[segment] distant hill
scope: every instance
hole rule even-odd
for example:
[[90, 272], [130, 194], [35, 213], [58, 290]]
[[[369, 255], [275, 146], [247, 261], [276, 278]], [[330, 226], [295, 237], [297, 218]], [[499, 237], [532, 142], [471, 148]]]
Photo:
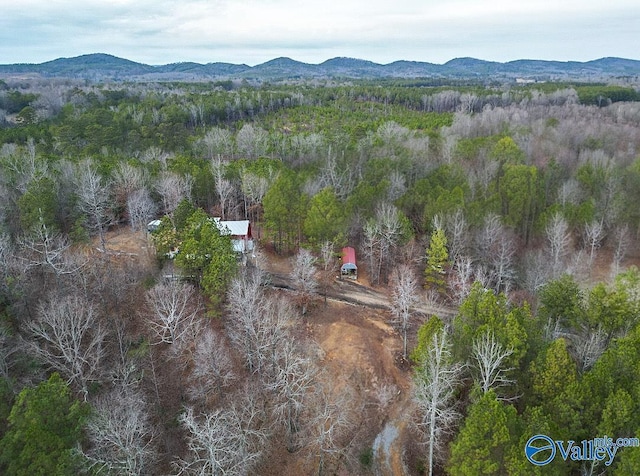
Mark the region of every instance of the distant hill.
[[89, 54], [71, 58], [61, 58], [39, 64], [24, 64], [0, 65], [0, 73], [31, 73], [53, 77], [78, 77], [91, 79], [108, 78], [117, 79], [140, 75], [153, 71], [154, 67], [106, 54], [100, 53], [96, 54]]
[[292, 78], [313, 77], [317, 76], [317, 66], [296, 61], [290, 58], [280, 57], [269, 61], [251, 68], [243, 73], [243, 77], [250, 77], [258, 79], [267, 78]]
[[628, 59], [608, 57], [586, 62], [529, 60], [525, 59], [502, 63], [470, 58], [455, 58], [442, 65], [416, 61], [398, 61], [385, 65], [359, 59], [339, 57], [331, 59], [319, 64], [309, 64], [282, 57], [251, 67], [247, 65], [215, 62], [205, 64], [184, 62], [155, 66], [135, 62], [107, 54], [100, 53], [68, 58], [61, 58], [38, 64], [18, 64], [0, 65], [0, 75], [37, 75], [45, 77], [63, 77], [102, 80], [188, 80], [238, 79], [273, 80], [323, 78], [428, 78], [481, 79], [578, 80], [596, 81], [620, 77], [640, 78], [640, 61]]

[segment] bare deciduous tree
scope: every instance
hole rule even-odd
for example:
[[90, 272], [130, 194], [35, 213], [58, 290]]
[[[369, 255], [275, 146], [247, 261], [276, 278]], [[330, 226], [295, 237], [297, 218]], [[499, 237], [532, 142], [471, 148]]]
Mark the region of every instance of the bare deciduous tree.
[[451, 295], [453, 296], [456, 303], [461, 304], [469, 295], [473, 281], [473, 267], [471, 258], [464, 256], [459, 256], [453, 264], [451, 276], [449, 283], [451, 290]]
[[593, 365], [605, 351], [607, 347], [607, 338], [606, 334], [602, 329], [600, 325], [594, 329], [586, 329], [581, 333], [576, 335], [572, 335], [571, 339], [574, 343], [576, 357], [582, 371], [585, 371], [592, 367]]
[[364, 239], [364, 253], [368, 260], [368, 266], [371, 282], [379, 282], [380, 270], [379, 263], [380, 259], [378, 256], [380, 252], [380, 245], [381, 239], [378, 224], [374, 221], [370, 221], [365, 224], [363, 229]]
[[612, 275], [615, 276], [619, 273], [621, 264], [627, 253], [631, 240], [628, 225], [624, 224], [616, 228], [614, 232], [614, 249], [612, 265]]
[[290, 144], [291, 156], [299, 163], [305, 163], [316, 160], [320, 157], [325, 148], [325, 137], [320, 133], [309, 133], [291, 135]]
[[21, 193], [26, 192], [29, 184], [48, 175], [48, 162], [39, 159], [36, 152], [36, 145], [33, 138], [29, 138], [25, 147], [21, 147], [11, 146], [5, 143], [2, 150], [5, 160], [3, 166], [12, 178], [12, 187], [16, 189]]
[[315, 367], [309, 359], [303, 355], [292, 339], [284, 340], [282, 347], [277, 348], [276, 369], [271, 381], [265, 384], [274, 397], [272, 412], [276, 420], [282, 424], [285, 430], [288, 451], [293, 452], [299, 448], [300, 433], [302, 424], [301, 416], [308, 401], [308, 395], [316, 383], [315, 378], [317, 371]]
[[494, 213], [490, 213], [485, 218], [482, 226], [477, 237], [477, 244], [478, 254], [482, 260], [486, 262], [490, 256], [496, 240], [499, 234], [502, 232], [503, 226], [498, 215]]
[[605, 236], [603, 221], [595, 220], [590, 223], [586, 224], [584, 228], [584, 238], [585, 244], [589, 251], [589, 265], [592, 266], [595, 256], [596, 250], [600, 247], [601, 243]]
[[207, 327], [197, 338], [193, 355], [193, 369], [190, 376], [189, 392], [194, 401], [204, 400], [219, 396], [221, 392], [238, 378], [233, 370], [233, 362], [230, 356], [230, 350], [222, 337], [211, 329]]
[[156, 343], [179, 343], [190, 331], [201, 309], [201, 304], [199, 294], [191, 284], [183, 283], [176, 280], [168, 280], [152, 287], [146, 294], [146, 300], [149, 310], [148, 321], [156, 338]]
[[228, 307], [227, 318], [230, 339], [242, 356], [246, 366], [249, 370], [265, 378], [268, 371], [274, 369], [274, 359], [277, 355], [277, 349], [289, 338], [287, 329], [293, 317], [293, 312], [288, 302], [277, 298], [268, 298], [264, 295], [261, 285], [262, 275], [258, 273], [247, 273], [232, 280], [228, 293]]
[[513, 232], [502, 224], [499, 216], [495, 214], [489, 214], [486, 218], [478, 236], [477, 243], [478, 253], [481, 261], [486, 267], [484, 269], [487, 281], [498, 292], [508, 290], [515, 277], [514, 266], [514, 260], [516, 251], [516, 247]]
[[167, 166], [167, 162], [171, 155], [160, 148], [156, 146], [151, 146], [142, 154], [140, 158], [143, 163], [158, 163], [164, 171]]
[[188, 449], [189, 453], [186, 459], [180, 459], [174, 463], [179, 474], [207, 475], [248, 474], [253, 464], [257, 461], [261, 454], [260, 447], [263, 437], [261, 433], [246, 427], [240, 414], [234, 409], [227, 410], [219, 409], [213, 412], [196, 416], [192, 408], [188, 408], [180, 417], [180, 422], [187, 431]]
[[261, 360], [258, 354], [260, 350], [259, 340], [263, 334], [260, 327], [266, 299], [261, 288], [261, 273], [251, 273], [246, 271], [231, 281], [227, 295], [228, 299], [228, 307], [227, 311], [229, 335], [231, 340], [244, 359], [246, 367], [252, 370], [259, 369]]
[[182, 199], [189, 199], [191, 194], [191, 187], [192, 185], [190, 177], [182, 177], [172, 172], [164, 171], [154, 187], [161, 197], [162, 201], [162, 212], [171, 216]]
[[486, 266], [481, 264], [481, 265], [476, 266], [475, 271], [475, 281], [480, 283], [484, 289], [492, 289], [493, 279], [493, 274], [491, 270]]
[[213, 175], [217, 192], [220, 200], [222, 217], [223, 221], [226, 217], [227, 206], [235, 191], [232, 183], [225, 176], [225, 171], [226, 165], [219, 155], [217, 159], [213, 159], [211, 163], [211, 168]]
[[478, 106], [481, 102], [477, 96], [473, 94], [469, 93], [464, 93], [460, 95], [460, 103], [459, 107], [461, 112], [468, 114], [470, 114], [476, 110]]
[[15, 362], [15, 356], [19, 351], [21, 346], [19, 342], [10, 332], [5, 325], [0, 325], [0, 377], [8, 380], [10, 377], [10, 370]]
[[508, 291], [512, 284], [515, 277], [514, 266], [514, 259], [516, 251], [516, 247], [512, 233], [506, 229], [502, 229], [497, 236], [488, 259], [492, 265], [496, 292]]
[[52, 274], [57, 278], [63, 275], [72, 274], [79, 270], [83, 265], [85, 261], [79, 261], [78, 256], [69, 254], [70, 244], [67, 238], [58, 232], [52, 231], [48, 228], [44, 222], [41, 222], [31, 235], [22, 239], [19, 241], [20, 249], [19, 259], [23, 262], [22, 272], [26, 273], [40, 268], [45, 274]]
[[91, 160], [85, 160], [79, 166], [77, 173], [77, 185], [78, 205], [81, 211], [86, 215], [90, 229], [95, 230], [99, 236], [102, 249], [106, 250], [105, 229], [113, 221], [111, 188], [111, 184], [100, 175]]
[[561, 273], [564, 261], [570, 250], [571, 240], [571, 236], [567, 222], [560, 213], [556, 213], [550, 220], [545, 229], [547, 241], [551, 262], [553, 276], [557, 277]]
[[155, 215], [156, 207], [147, 189], [145, 188], [134, 190], [128, 197], [127, 202], [127, 209], [131, 226], [133, 230], [138, 231], [145, 229], [146, 225]]
[[333, 190], [339, 199], [344, 200], [352, 192], [355, 182], [352, 178], [351, 174], [352, 170], [348, 167], [339, 164], [335, 154], [329, 146], [328, 156], [320, 173], [318, 180], [314, 182], [314, 188], [317, 188], [316, 192], [324, 188], [329, 187]]
[[[12, 257], [14, 251], [8, 236], [4, 233], [0, 232], [0, 295], [5, 295], [7, 288], [8, 278], [10, 274], [10, 270], [14, 265], [15, 260]], [[10, 356], [17, 351], [18, 346], [14, 344], [14, 340], [5, 325], [0, 325], [0, 377], [9, 378], [9, 370], [11, 361]]]
[[309, 434], [307, 446], [308, 455], [314, 460], [318, 475], [335, 473], [337, 468], [337, 462], [347, 449], [347, 442], [343, 441], [352, 425], [352, 414], [354, 410], [353, 405], [354, 399], [347, 389], [335, 395], [331, 395], [323, 386], [319, 386], [312, 405], [313, 410], [310, 416], [308, 428]]
[[140, 369], [140, 364], [141, 356], [133, 352], [133, 343], [126, 325], [130, 323], [129, 319], [117, 317], [112, 321], [113, 329], [113, 335], [114, 340], [112, 344], [115, 351], [112, 355], [113, 360], [110, 365], [110, 379], [114, 386], [127, 390], [130, 389], [137, 389], [144, 375]]
[[228, 325], [230, 338], [243, 358], [248, 369], [252, 371], [257, 378], [258, 386], [254, 390], [262, 395], [262, 400], [277, 423], [282, 425], [289, 450], [294, 452], [299, 446], [301, 427], [301, 416], [308, 399], [307, 395], [314, 382], [316, 371], [311, 362], [296, 344], [289, 330], [294, 318], [293, 311], [287, 301], [279, 298], [265, 296], [261, 287], [261, 275], [247, 272], [232, 282], [229, 292]]
[[496, 390], [499, 387], [510, 385], [515, 381], [508, 379], [506, 374], [512, 370], [512, 368], [503, 368], [504, 362], [514, 351], [511, 349], [504, 349], [502, 345], [496, 339], [492, 331], [489, 330], [474, 340], [472, 347], [472, 356], [475, 362], [473, 367], [477, 370], [476, 381], [484, 393], [492, 389]]
[[388, 203], [384, 203], [376, 209], [375, 219], [366, 223], [364, 227], [365, 249], [365, 253], [369, 260], [369, 269], [371, 281], [375, 283], [386, 280], [386, 270], [395, 255], [396, 249], [404, 231], [400, 213], [396, 207]]
[[318, 284], [315, 275], [317, 271], [315, 264], [317, 260], [308, 249], [301, 248], [296, 255], [294, 260], [292, 273], [291, 277], [299, 297], [302, 316], [306, 315], [308, 305], [313, 293], [316, 291]]
[[525, 267], [524, 286], [531, 294], [535, 293], [550, 279], [551, 273], [549, 266], [548, 260], [542, 250], [526, 252], [524, 259]]
[[469, 230], [463, 211], [459, 207], [456, 212], [447, 216], [445, 220], [446, 235], [451, 238], [448, 241], [449, 255], [451, 260], [455, 262], [459, 256], [465, 255], [467, 251]]
[[189, 103], [188, 108], [191, 118], [192, 127], [196, 128], [204, 123], [204, 105], [201, 100], [196, 103]]
[[578, 204], [580, 195], [580, 186], [578, 181], [574, 178], [570, 178], [562, 184], [561, 188], [560, 186], [558, 201], [562, 204], [563, 207], [569, 204]]
[[454, 112], [458, 107], [461, 93], [459, 91], [447, 90], [423, 98], [423, 102], [428, 109], [428, 110], [438, 112]]
[[401, 331], [403, 338], [403, 358], [407, 359], [407, 332], [410, 325], [411, 313], [411, 308], [418, 302], [418, 283], [414, 272], [408, 265], [402, 265], [395, 269], [392, 278], [393, 286], [391, 294], [391, 311], [394, 318], [394, 323]]
[[241, 177], [241, 187], [245, 203], [245, 212], [247, 216], [252, 216], [253, 221], [259, 221], [259, 207], [264, 196], [275, 178], [275, 171], [269, 174], [269, 177], [262, 177], [247, 171], [243, 169]]
[[144, 397], [140, 392], [129, 389], [116, 388], [100, 396], [93, 404], [93, 411], [86, 425], [87, 434], [92, 446], [84, 453], [89, 462], [91, 467], [99, 473], [137, 475], [149, 474], [157, 455], [152, 443], [154, 435]]
[[229, 130], [216, 127], [214, 127], [208, 130], [201, 142], [205, 150], [206, 157], [211, 160], [218, 156], [221, 156], [225, 158], [231, 158], [233, 151], [233, 136]]
[[[391, 174], [389, 178], [390, 185], [387, 194], [387, 199], [391, 201], [395, 201], [399, 198], [406, 193], [407, 187], [406, 183], [406, 179], [404, 175], [398, 171], [394, 170]], [[349, 181], [353, 183], [353, 180]]]
[[266, 154], [268, 142], [268, 134], [264, 129], [246, 123], [238, 132], [236, 136], [236, 141], [238, 153], [247, 158], [254, 159]]
[[416, 370], [415, 377], [414, 398], [420, 414], [418, 426], [425, 435], [428, 452], [427, 461], [429, 476], [433, 476], [436, 458], [443, 447], [445, 436], [452, 431], [452, 426], [459, 417], [454, 405], [456, 391], [460, 381], [462, 366], [452, 361], [450, 346], [446, 331], [445, 330], [435, 333], [424, 360]]
[[330, 241], [324, 241], [321, 246], [320, 252], [321, 270], [321, 277], [320, 282], [323, 291], [325, 307], [327, 304], [327, 295], [328, 289], [334, 278], [337, 268], [337, 262], [335, 254], [335, 244]]
[[25, 326], [34, 340], [29, 342], [32, 350], [49, 366], [58, 371], [87, 398], [89, 384], [93, 381], [99, 380], [102, 372], [101, 364], [104, 356], [103, 343], [107, 332], [100, 321], [95, 307], [83, 297], [76, 295], [52, 296], [39, 306], [36, 318]]
[[148, 179], [146, 169], [140, 167], [136, 167], [126, 162], [120, 162], [117, 166], [113, 173], [113, 187], [116, 203], [120, 206], [124, 206], [132, 193], [138, 190], [145, 189], [148, 183]]

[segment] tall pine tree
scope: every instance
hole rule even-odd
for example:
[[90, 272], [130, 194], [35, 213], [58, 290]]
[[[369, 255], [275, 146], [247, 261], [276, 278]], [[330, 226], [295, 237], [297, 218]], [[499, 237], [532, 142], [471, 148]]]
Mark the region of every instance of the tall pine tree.
[[451, 476], [499, 475], [506, 474], [506, 461], [512, 444], [516, 441], [515, 430], [517, 416], [515, 408], [498, 400], [494, 391], [489, 390], [470, 406], [468, 414], [458, 434], [451, 445], [451, 456], [448, 464], [447, 471]]
[[447, 247], [447, 239], [445, 233], [441, 228], [437, 228], [432, 234], [426, 255], [427, 261], [427, 265], [425, 269], [425, 287], [428, 289], [434, 289], [441, 294], [445, 292], [446, 286], [445, 276], [449, 258]]
[[82, 426], [87, 415], [87, 408], [72, 397], [69, 388], [57, 373], [36, 387], [24, 389], [18, 396], [11, 411], [8, 421], [9, 425], [6, 433], [0, 442], [0, 473], [16, 475], [78, 475], [79, 461], [75, 453], [75, 448], [82, 435]]

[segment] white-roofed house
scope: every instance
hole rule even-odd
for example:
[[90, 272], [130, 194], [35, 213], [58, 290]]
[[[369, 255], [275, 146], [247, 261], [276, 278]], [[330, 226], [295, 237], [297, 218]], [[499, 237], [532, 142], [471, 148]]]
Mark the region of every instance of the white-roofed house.
[[249, 220], [226, 221], [216, 217], [214, 219], [218, 227], [223, 235], [230, 235], [234, 250], [235, 251], [242, 254], [253, 251], [254, 247], [254, 244], [251, 232], [251, 226]]

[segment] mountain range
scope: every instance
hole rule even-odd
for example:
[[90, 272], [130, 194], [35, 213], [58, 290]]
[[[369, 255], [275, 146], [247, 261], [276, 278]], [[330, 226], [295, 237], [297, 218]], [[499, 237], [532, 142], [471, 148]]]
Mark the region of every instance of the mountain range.
[[421, 78], [475, 80], [498, 79], [551, 80], [578, 80], [595, 81], [619, 77], [640, 78], [640, 61], [628, 59], [610, 57], [584, 62], [571, 61], [519, 60], [501, 63], [470, 58], [457, 58], [443, 64], [409, 61], [397, 61], [386, 65], [364, 60], [340, 57], [331, 59], [319, 64], [308, 64], [284, 57], [274, 59], [252, 67], [245, 64], [215, 62], [204, 64], [189, 62], [174, 63], [163, 65], [147, 65], [107, 54], [97, 53], [68, 58], [61, 58], [38, 64], [21, 63], [0, 65], [0, 76], [31, 76], [77, 78], [96, 80], [140, 80], [144, 81], [163, 80], [223, 80], [227, 79], [272, 80], [326, 78]]

